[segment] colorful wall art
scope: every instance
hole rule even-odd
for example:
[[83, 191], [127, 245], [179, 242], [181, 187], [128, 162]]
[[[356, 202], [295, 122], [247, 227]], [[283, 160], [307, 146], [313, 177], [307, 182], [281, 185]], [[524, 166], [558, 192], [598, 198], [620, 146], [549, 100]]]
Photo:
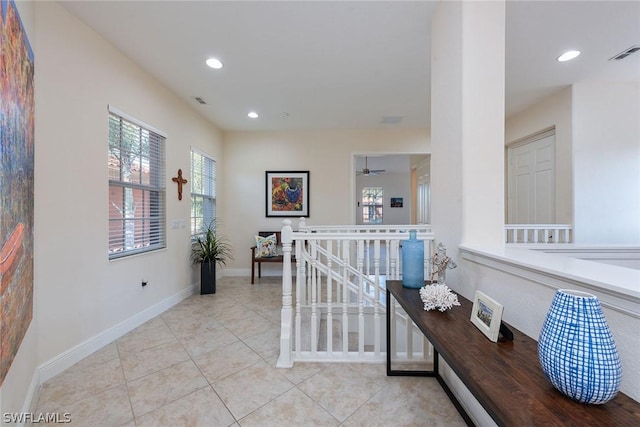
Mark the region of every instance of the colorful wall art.
[[265, 216], [270, 217], [309, 217], [309, 171], [265, 171], [266, 181], [266, 193], [265, 197], [266, 201], [266, 211]]
[[34, 56], [14, 1], [1, 0], [0, 9], [0, 222], [0, 387], [4, 380], [25, 335], [33, 315], [33, 219], [34, 205], [33, 201], [34, 167]]

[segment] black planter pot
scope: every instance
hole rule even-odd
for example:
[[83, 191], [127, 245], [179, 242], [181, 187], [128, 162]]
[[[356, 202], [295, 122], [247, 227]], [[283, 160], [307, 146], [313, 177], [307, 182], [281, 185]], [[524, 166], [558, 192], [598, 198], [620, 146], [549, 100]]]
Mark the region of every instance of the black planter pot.
[[201, 263], [201, 295], [208, 294], [216, 294], [216, 265], [215, 261], [213, 262], [205, 262]]

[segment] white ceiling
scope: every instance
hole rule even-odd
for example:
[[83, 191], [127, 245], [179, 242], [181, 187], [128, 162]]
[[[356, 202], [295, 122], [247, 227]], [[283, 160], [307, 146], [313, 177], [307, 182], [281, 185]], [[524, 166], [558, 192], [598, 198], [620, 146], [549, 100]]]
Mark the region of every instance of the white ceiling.
[[[65, 8], [99, 33], [223, 130], [339, 129], [344, 128], [423, 128], [429, 126], [430, 110], [430, 18], [438, 2], [430, 1], [71, 1], [62, 3]], [[640, 52], [620, 61], [607, 61], [611, 57], [633, 45], [640, 44], [640, 1], [508, 1], [506, 7], [506, 112], [510, 115], [572, 83], [587, 79], [640, 80]], [[562, 65], [554, 60], [559, 54], [570, 48], [584, 52], [577, 60]], [[218, 57], [226, 64], [222, 70], [212, 70], [203, 63], [210, 56]], [[401, 123], [380, 123], [384, 117], [402, 117]], [[255, 121], [246, 117], [251, 109], [262, 115]], [[193, 97], [202, 97], [208, 104], [199, 105]]]

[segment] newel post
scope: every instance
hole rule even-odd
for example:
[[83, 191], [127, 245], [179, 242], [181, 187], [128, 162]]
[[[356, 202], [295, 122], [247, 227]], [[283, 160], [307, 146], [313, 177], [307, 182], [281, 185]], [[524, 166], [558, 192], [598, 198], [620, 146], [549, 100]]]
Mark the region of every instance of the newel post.
[[292, 299], [292, 281], [291, 266], [292, 234], [291, 220], [285, 219], [283, 222], [284, 225], [281, 231], [281, 240], [283, 252], [282, 294], [281, 328], [280, 347], [280, 354], [276, 366], [282, 368], [289, 368], [293, 366], [293, 348], [292, 337], [293, 322]]

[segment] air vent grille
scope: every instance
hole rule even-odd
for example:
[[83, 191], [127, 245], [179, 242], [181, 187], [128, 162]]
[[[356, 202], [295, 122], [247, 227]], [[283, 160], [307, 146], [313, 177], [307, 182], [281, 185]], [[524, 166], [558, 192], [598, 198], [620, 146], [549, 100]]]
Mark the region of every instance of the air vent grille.
[[609, 59], [610, 60], [621, 60], [634, 53], [638, 51], [640, 51], [640, 45], [635, 45], [629, 48]]
[[194, 98], [199, 104], [204, 105], [206, 104], [206, 102], [203, 98], [199, 97], [196, 97]]

